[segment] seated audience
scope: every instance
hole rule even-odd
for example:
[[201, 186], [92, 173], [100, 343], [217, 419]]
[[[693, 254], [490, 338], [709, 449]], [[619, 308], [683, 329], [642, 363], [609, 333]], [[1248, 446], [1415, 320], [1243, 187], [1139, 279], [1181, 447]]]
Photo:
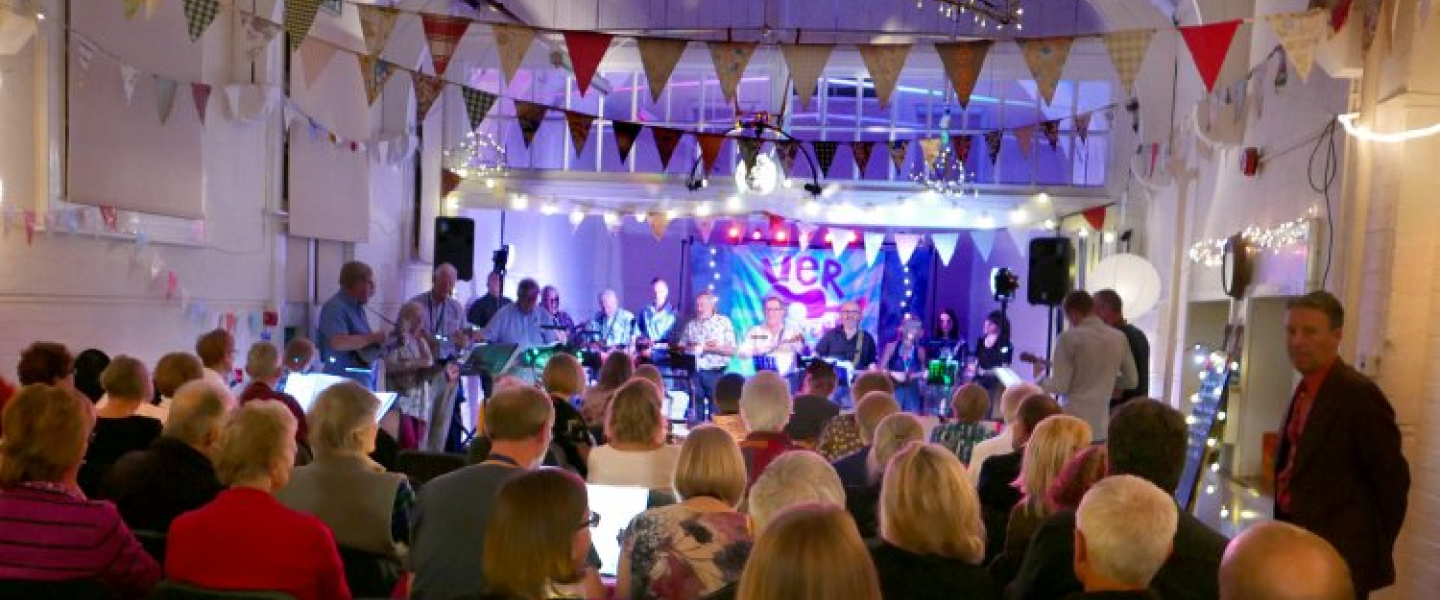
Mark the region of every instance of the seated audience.
[[[816, 444], [816, 451], [829, 460], [833, 462], [852, 454], [864, 448], [866, 444], [861, 438], [860, 429], [854, 412], [839, 414], [826, 423]], [[859, 401], [872, 392], [879, 391], [894, 395], [894, 383], [885, 372], [868, 371], [859, 375], [851, 387], [851, 397], [855, 399], [857, 410]]]
[[812, 360], [805, 369], [800, 394], [794, 397], [793, 413], [785, 431], [796, 444], [809, 448], [815, 446], [826, 423], [840, 413], [840, 407], [830, 399], [838, 384], [838, 378], [833, 366], [823, 360]]
[[[1107, 472], [1111, 475], [1133, 475], [1149, 481], [1162, 490], [1175, 490], [1178, 486], [1186, 459], [1188, 431], [1184, 418], [1179, 412], [1160, 402], [1137, 397], [1117, 409], [1110, 421], [1107, 443]], [[1217, 582], [1220, 562], [1228, 540], [1210, 529], [1186, 511], [1180, 511], [1173, 541], [1174, 551], [1151, 583], [1151, 588], [1167, 600], [1200, 600], [1219, 598]], [[1033, 536], [1024, 561], [1017, 576], [1007, 589], [1009, 597], [1030, 600], [1059, 599], [1083, 589], [1073, 570], [1075, 539], [1075, 512], [1058, 512], [1047, 518]]]
[[607, 410], [605, 425], [607, 444], [593, 449], [588, 460], [588, 479], [590, 483], [635, 486], [669, 492], [680, 452], [679, 447], [665, 444], [666, 422], [660, 413], [661, 403], [659, 390], [648, 381], [633, 379], [616, 390]]
[[411, 525], [410, 569], [414, 573], [412, 598], [416, 600], [447, 600], [484, 589], [483, 563], [487, 529], [500, 486], [509, 479], [538, 466], [549, 448], [554, 415], [553, 403], [538, 390], [524, 385], [499, 389], [487, 400], [486, 427], [490, 443], [488, 458], [483, 462], [464, 467], [431, 480], [419, 490]]
[[980, 470], [985, 460], [992, 456], [1014, 452], [1014, 426], [1017, 421], [1017, 413], [1020, 403], [1028, 397], [1045, 394], [1043, 389], [1027, 381], [1007, 388], [1000, 394], [1001, 430], [998, 435], [977, 443], [972, 451], [967, 467], [972, 480], [978, 483]]
[[33, 384], [21, 388], [4, 407], [0, 449], [0, 526], [0, 580], [55, 581], [80, 578], [96, 580], [116, 597], [125, 600], [142, 600], [161, 577], [159, 565], [142, 549], [111, 503], [87, 500], [76, 480], [95, 417], [91, 402], [68, 387]]
[[960, 459], [962, 464], [969, 465], [973, 451], [976, 445], [996, 435], [996, 431], [992, 424], [982, 420], [989, 409], [989, 392], [977, 384], [972, 383], [959, 387], [951, 397], [951, 412], [953, 420], [936, 428], [932, 432], [930, 441], [948, 449]]
[[495, 500], [492, 522], [485, 532], [483, 564], [485, 587], [480, 599], [527, 600], [549, 598], [602, 598], [607, 596], [596, 572], [585, 560], [592, 541], [590, 529], [598, 524], [601, 515], [589, 511], [586, 484], [575, 475], [562, 469], [543, 468], [513, 476], [501, 486]]
[[205, 370], [200, 360], [192, 354], [180, 352], [163, 355], [155, 365], [153, 376], [156, 398], [155, 402], [161, 409], [168, 409], [177, 390], [185, 384], [194, 380], [202, 379]]
[[740, 581], [737, 596], [740, 600], [772, 600], [776, 599], [815, 600], [842, 598], [849, 600], [881, 600], [881, 595], [875, 568], [853, 522], [843, 508], [827, 505], [805, 504], [787, 509], [774, 518], [764, 529], [757, 540]]
[[1003, 585], [1012, 580], [1022, 561], [1031, 537], [1040, 524], [1051, 513], [1045, 500], [1052, 483], [1074, 455], [1091, 444], [1090, 426], [1083, 420], [1067, 415], [1056, 415], [1040, 421], [1025, 447], [1021, 473], [1013, 483], [1023, 494], [1011, 511], [1005, 533], [1005, 541], [1003, 551], [989, 566], [992, 576]]
[[1269, 521], [1253, 525], [1231, 541], [1224, 554], [1220, 569], [1219, 583], [1221, 600], [1352, 600], [1356, 597], [1349, 568], [1344, 560], [1332, 545], [1317, 535], [1288, 523]]
[[866, 479], [861, 486], [846, 486], [847, 507], [855, 521], [862, 537], [868, 540], [875, 537], [879, 531], [878, 507], [883, 477], [892, 457], [911, 442], [924, 442], [924, 426], [917, 417], [908, 413], [895, 413], [884, 418], [876, 428], [872, 448], [866, 459]]
[[1085, 495], [1076, 514], [1074, 570], [1085, 591], [1069, 598], [1157, 599], [1162, 597], [1149, 590], [1151, 581], [1169, 556], [1177, 525], [1177, 505], [1167, 493], [1144, 479], [1129, 475], [1118, 475], [1098, 481]]
[[735, 510], [744, 497], [746, 472], [740, 449], [726, 432], [706, 424], [692, 431], [682, 447], [673, 485], [680, 503], [651, 509], [635, 517], [625, 530], [616, 588], [618, 598], [685, 600], [703, 597], [739, 579], [749, 552], [751, 540], [746, 516]]
[[224, 428], [214, 465], [220, 481], [230, 487], [206, 506], [175, 518], [168, 537], [165, 567], [167, 578], [187, 585], [214, 590], [283, 592], [301, 600], [347, 600], [351, 598], [333, 534], [323, 521], [311, 515], [285, 507], [272, 495], [289, 481], [295, 458], [295, 419], [282, 404], [259, 401], [240, 408]]
[[111, 360], [107, 354], [100, 350], [91, 348], [85, 350], [75, 357], [74, 366], [74, 387], [93, 402], [99, 402], [104, 393], [103, 387], [100, 380], [101, 374], [109, 365]]
[[875, 430], [883, 419], [900, 411], [900, 406], [892, 395], [882, 392], [872, 392], [860, 398], [856, 405], [855, 415], [862, 447], [855, 452], [834, 462], [834, 466], [844, 485], [848, 488], [860, 488], [868, 484], [870, 479], [869, 458], [873, 443]]
[[74, 359], [65, 346], [55, 342], [38, 341], [31, 344], [21, 352], [16, 369], [20, 387], [34, 384], [41, 384], [74, 388]]
[[206, 378], [229, 388], [233, 383], [235, 367], [234, 362], [236, 350], [234, 335], [222, 328], [217, 328], [199, 336], [196, 341], [195, 352], [206, 370], [201, 374]]
[[1013, 483], [1020, 477], [1025, 447], [1033, 431], [1044, 419], [1061, 413], [1058, 403], [1049, 395], [1041, 394], [1026, 399], [1020, 403], [1015, 421], [1013, 438], [1014, 450], [1010, 453], [993, 456], [986, 460], [980, 471], [977, 486], [987, 533], [987, 564], [1004, 549], [1005, 535], [1011, 511], [1021, 498], [1021, 492]]
[[711, 415], [711, 423], [730, 434], [732, 438], [738, 443], [744, 440], [748, 432], [744, 422], [739, 413], [740, 400], [746, 380], [744, 376], [736, 373], [726, 373], [717, 380], [714, 392], [715, 413]]
[[287, 373], [310, 374], [313, 368], [317, 351], [314, 343], [304, 337], [295, 337], [286, 344], [284, 352], [284, 367]]
[[124, 355], [118, 355], [114, 359], [100, 376], [99, 380], [105, 393], [96, 405], [97, 411], [106, 412], [110, 409], [110, 402], [119, 402], [127, 406], [134, 406], [134, 414], [155, 419], [164, 424], [168, 418], [168, 411], [152, 403], [154, 392], [151, 376], [143, 363], [137, 359]]
[[603, 430], [605, 423], [605, 415], [614, 393], [633, 378], [634, 368], [630, 355], [622, 351], [612, 351], [605, 359], [597, 376], [596, 384], [583, 392], [580, 410], [588, 426], [595, 430]]
[[309, 416], [314, 425], [311, 440], [315, 456], [311, 464], [295, 469], [288, 484], [276, 493], [276, 498], [287, 507], [316, 516], [331, 529], [338, 547], [393, 561], [385, 565], [394, 569], [371, 581], [363, 581], [352, 572], [348, 578], [353, 592], [361, 596], [388, 595], [398, 581], [403, 548], [409, 539], [409, 524], [414, 494], [405, 475], [387, 472], [367, 456], [375, 449], [379, 400], [358, 382], [347, 381], [331, 386], [320, 393], [311, 407]]
[[667, 390], [667, 386], [663, 376], [658, 367], [652, 364], [636, 364], [632, 378], [645, 379], [654, 384], [660, 389], [662, 402], [662, 414], [668, 422], [672, 406], [672, 400]]
[[880, 542], [870, 548], [885, 599], [894, 600], [938, 598], [1000, 599], [1000, 588], [982, 567], [985, 539], [978, 498], [964, 466], [950, 450], [934, 444], [910, 443], [896, 454], [885, 472], [880, 499]]
[[[277, 348], [269, 342], [258, 342], [252, 345], [247, 355], [245, 370], [251, 381], [244, 389], [238, 399], [242, 406], [254, 400], [271, 400], [281, 402], [290, 412], [297, 422], [296, 439], [299, 454], [310, 454], [309, 430], [307, 418], [298, 401], [293, 396], [275, 389], [284, 374]], [[298, 464], [305, 464], [309, 460], [303, 460]]]
[[555, 412], [550, 453], [546, 463], [564, 468], [585, 477], [588, 473], [586, 461], [595, 444], [580, 412], [571, 402], [584, 390], [585, 376], [581, 363], [574, 356], [567, 354], [557, 354], [548, 361], [542, 375], [542, 384], [550, 398]]
[[413, 449], [422, 447], [429, 432], [428, 424], [432, 414], [432, 397], [425, 386], [435, 364], [430, 341], [430, 333], [425, 330], [425, 307], [418, 302], [413, 301], [403, 304], [396, 319], [397, 326], [393, 334], [396, 346], [394, 350], [386, 354], [384, 361], [385, 369], [386, 389], [399, 394], [396, 404], [400, 417], [398, 441], [402, 448]]
[[119, 356], [101, 376], [107, 391], [107, 399], [103, 406], [97, 407], [95, 425], [79, 476], [80, 487], [89, 495], [98, 495], [100, 483], [108, 469], [126, 453], [147, 448], [161, 433], [163, 425], [160, 420], [145, 414], [151, 409], [141, 409], [148, 404], [145, 400], [152, 396], [151, 383], [143, 364], [133, 358]]
[[1044, 497], [1048, 513], [1053, 514], [1063, 511], [1073, 511], [1077, 509], [1083, 496], [1095, 483], [1106, 476], [1107, 451], [1105, 445], [1088, 445], [1072, 456], [1049, 486]]
[[100, 487], [100, 495], [114, 502], [127, 523], [133, 530], [163, 533], [168, 531], [173, 520], [183, 513], [200, 508], [215, 498], [225, 488], [218, 479], [211, 459], [234, 403], [228, 390], [201, 379], [186, 384], [177, 391], [161, 436], [146, 449], [125, 455], [107, 473]]
[[790, 417], [792, 405], [788, 382], [774, 371], [761, 371], [744, 384], [739, 404], [740, 413], [748, 433], [739, 445], [744, 458], [749, 482], [753, 482], [776, 456], [794, 447], [789, 437], [783, 431]]
[[13, 383], [8, 380], [2, 375], [0, 375], [0, 410], [2, 410], [5, 404], [17, 391]]

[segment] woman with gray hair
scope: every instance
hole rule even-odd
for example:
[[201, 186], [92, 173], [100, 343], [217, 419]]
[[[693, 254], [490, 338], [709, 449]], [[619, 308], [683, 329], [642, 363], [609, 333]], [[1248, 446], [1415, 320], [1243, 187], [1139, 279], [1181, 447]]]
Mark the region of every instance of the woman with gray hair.
[[432, 414], [431, 397], [426, 386], [431, 370], [435, 362], [428, 339], [433, 332], [427, 332], [423, 316], [425, 307], [413, 301], [402, 306], [399, 312], [395, 334], [397, 342], [395, 351], [386, 356], [385, 361], [387, 388], [400, 394], [396, 404], [400, 412], [400, 425], [397, 438], [401, 448], [412, 449], [420, 447], [428, 430], [427, 423]]
[[895, 385], [894, 395], [904, 411], [919, 414], [924, 412], [920, 392], [919, 383], [925, 372], [927, 363], [926, 352], [919, 342], [924, 330], [919, 319], [908, 317], [899, 325], [897, 338], [886, 346], [878, 363], [889, 375]]
[[750, 483], [760, 476], [772, 460], [781, 454], [794, 448], [794, 444], [784, 430], [789, 421], [793, 405], [787, 382], [774, 371], [761, 371], [744, 384], [739, 402], [740, 413], [748, 432], [739, 445], [744, 456]]

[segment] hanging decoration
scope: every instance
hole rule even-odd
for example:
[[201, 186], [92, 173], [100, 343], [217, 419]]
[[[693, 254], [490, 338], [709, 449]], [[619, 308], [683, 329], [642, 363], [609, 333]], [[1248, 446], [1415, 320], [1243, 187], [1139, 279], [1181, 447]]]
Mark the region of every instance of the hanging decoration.
[[931, 233], [930, 239], [943, 266], [948, 266], [958, 244], [959, 233]]
[[918, 246], [922, 236], [920, 234], [904, 233], [897, 233], [893, 235], [895, 242], [898, 255], [902, 265], [908, 265], [914, 253]]
[[962, 109], [968, 109], [969, 102], [985, 59], [994, 42], [990, 40], [978, 40], [976, 41], [937, 43], [935, 48], [940, 57], [942, 64], [956, 94], [957, 100]]
[[880, 109], [888, 108], [890, 97], [898, 82], [899, 77], [912, 46], [908, 44], [889, 44], [885, 45], [865, 44], [858, 47], [859, 53], [867, 69], [874, 84]]
[[[1240, 234], [1255, 250], [1277, 252], [1288, 247], [1308, 242], [1310, 233], [1309, 216], [1294, 219], [1273, 227], [1264, 227], [1256, 225], [1247, 226]], [[1189, 248], [1188, 255], [1192, 262], [1213, 268], [1221, 266], [1228, 237], [1197, 241]]]
[[572, 111], [565, 111], [565, 116], [577, 157], [582, 154], [595, 120], [593, 116]]
[[704, 169], [707, 174], [713, 172], [713, 168], [716, 160], [717, 160], [726, 137], [719, 134], [696, 134], [697, 142], [701, 149], [702, 158]]
[[642, 124], [624, 121], [617, 121], [612, 123], [614, 137], [616, 144], [622, 163], [628, 162], [628, 157], [632, 148], [642, 129]]
[[472, 20], [464, 18], [430, 13], [422, 13], [421, 18], [423, 32], [428, 44], [435, 75], [444, 77], [454, 51], [467, 30]]
[[1120, 80], [1122, 93], [1131, 95], [1135, 94], [1134, 82], [1146, 56], [1155, 31], [1149, 29], [1115, 32], [1101, 37], [1105, 47]]
[[1237, 31], [1242, 21], [1235, 20], [1204, 25], [1184, 26], [1179, 28], [1207, 91], [1214, 93], [1216, 81]]
[[383, 51], [393, 30], [400, 12], [394, 8], [365, 4], [358, 5], [360, 22], [368, 54], [373, 57], [378, 57]]
[[737, 87], [757, 46], [755, 42], [707, 42], [708, 46], [724, 98], [727, 103], [734, 103], [736, 99]]
[[446, 83], [443, 78], [416, 71], [410, 73], [416, 100], [416, 113], [417, 121], [424, 121], [433, 105], [443, 91]]
[[997, 164], [998, 158], [1002, 148], [1003, 136], [1003, 131], [996, 130], [987, 132], [983, 135], [987, 148], [987, 153], [990, 159], [992, 165]]
[[476, 178], [495, 179], [504, 177], [508, 170], [505, 147], [493, 136], [487, 132], [468, 131], [460, 144], [442, 153], [442, 163], [445, 169], [462, 178]]
[[210, 85], [202, 83], [190, 83], [192, 98], [201, 124], [205, 125], [208, 103], [212, 89]]
[[814, 141], [812, 144], [821, 173], [821, 177], [828, 177], [828, 173], [833, 162], [840, 142], [832, 141]]
[[307, 36], [319, 9], [322, 0], [286, 0], [284, 11], [284, 25], [289, 38], [289, 48], [292, 53], [298, 49], [301, 43]]
[[992, 252], [995, 238], [995, 231], [991, 229], [981, 229], [977, 228], [970, 231], [971, 240], [982, 260], [987, 262]]
[[842, 255], [846, 248], [855, 241], [857, 235], [855, 231], [847, 228], [830, 228], [828, 235], [833, 254], [838, 258]]
[[492, 30], [506, 84], [511, 83], [532, 43], [537, 31], [526, 26], [499, 24], [491, 24]]
[[667, 170], [672, 156], [683, 134], [680, 130], [662, 127], [652, 127], [651, 130], [655, 145], [660, 158], [662, 171]]
[[1307, 81], [1315, 60], [1315, 51], [1318, 45], [1325, 37], [1327, 16], [1324, 10], [1318, 8], [1309, 11], [1271, 15], [1265, 17], [1277, 35], [1286, 55], [1294, 65], [1302, 81]]
[[608, 50], [614, 35], [599, 32], [565, 31], [564, 37], [576, 79], [576, 83], [582, 97], [586, 95], [599, 66]]
[[517, 121], [521, 129], [523, 140], [526, 148], [530, 148], [536, 134], [542, 125], [549, 110], [548, 105], [519, 100], [514, 100]]
[[832, 44], [792, 44], [781, 46], [781, 50], [792, 78], [799, 107], [805, 110], [809, 109], [820, 77], [834, 48]]
[[469, 130], [473, 131], [479, 127], [495, 104], [497, 97], [493, 94], [472, 88], [468, 86], [461, 86], [462, 96], [466, 108]]
[[157, 95], [157, 105], [159, 121], [162, 125], [167, 122], [172, 112], [177, 84], [175, 80], [155, 75], [154, 79]]
[[852, 154], [855, 160], [857, 168], [857, 172], [863, 175], [870, 160], [875, 143], [874, 141], [856, 141], [850, 143]]
[[187, 29], [191, 42], [197, 41], [209, 27], [219, 13], [219, 0], [183, 0], [183, 8], [187, 21]]
[[1047, 106], [1052, 104], [1054, 94], [1068, 57], [1074, 37], [1047, 37], [1017, 40], [1030, 70], [1036, 81], [1038, 89]]
[[653, 103], [658, 103], [665, 88], [689, 41], [677, 39], [640, 37], [636, 39], [639, 52]]
[[873, 266], [882, 249], [886, 235], [883, 231], [865, 231], [862, 236], [867, 266]]
[[903, 172], [908, 150], [909, 143], [905, 140], [896, 140], [889, 143], [889, 154], [897, 172]]

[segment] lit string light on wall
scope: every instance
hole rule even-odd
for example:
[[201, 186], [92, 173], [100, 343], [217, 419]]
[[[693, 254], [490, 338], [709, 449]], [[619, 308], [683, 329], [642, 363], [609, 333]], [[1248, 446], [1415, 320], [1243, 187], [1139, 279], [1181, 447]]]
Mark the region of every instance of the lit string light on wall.
[[[1269, 250], [1277, 252], [1285, 248], [1307, 242], [1310, 234], [1310, 222], [1311, 218], [1307, 216], [1295, 219], [1270, 228], [1255, 226], [1246, 227], [1241, 234], [1253, 247], [1261, 251]], [[1218, 238], [1199, 241], [1192, 245], [1188, 252], [1191, 261], [1212, 268], [1216, 268], [1222, 265], [1227, 238]]]
[[[1020, 21], [1024, 14], [1020, 0], [930, 0], [937, 9], [942, 17], [958, 22], [964, 18], [972, 18], [974, 23], [985, 29], [993, 23], [997, 30], [1002, 30], [1008, 25], [1018, 30], [1022, 29]], [[926, 9], [926, 0], [916, 0], [916, 8]]]

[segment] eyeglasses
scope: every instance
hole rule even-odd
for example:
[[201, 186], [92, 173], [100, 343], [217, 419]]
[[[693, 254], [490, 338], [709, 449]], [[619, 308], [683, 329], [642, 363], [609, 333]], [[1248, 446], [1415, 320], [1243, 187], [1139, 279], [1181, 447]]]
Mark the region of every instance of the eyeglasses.
[[601, 520], [601, 514], [591, 511], [586, 519], [581, 522], [577, 528], [578, 529], [594, 528], [598, 526]]
[[846, 315], [856, 315], [860, 314], [860, 311], [856, 310], [842, 310], [839, 314]]

